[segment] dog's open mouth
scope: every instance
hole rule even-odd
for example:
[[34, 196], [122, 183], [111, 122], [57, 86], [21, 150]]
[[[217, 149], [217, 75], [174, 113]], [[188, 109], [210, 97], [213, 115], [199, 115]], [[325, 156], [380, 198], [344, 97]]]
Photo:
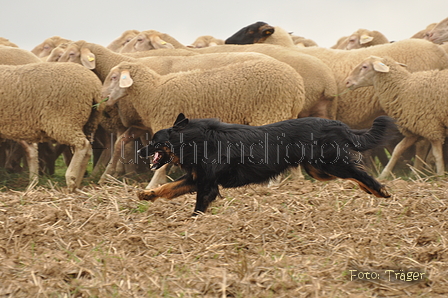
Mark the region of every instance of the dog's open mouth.
[[159, 163], [161, 160], [163, 156], [164, 155], [160, 152], [156, 151], [152, 156], [151, 169], [158, 169], [161, 165]]

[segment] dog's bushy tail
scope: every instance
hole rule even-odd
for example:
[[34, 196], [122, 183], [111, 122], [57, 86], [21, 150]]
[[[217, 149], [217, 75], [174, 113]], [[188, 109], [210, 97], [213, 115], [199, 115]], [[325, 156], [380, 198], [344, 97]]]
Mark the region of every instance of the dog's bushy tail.
[[352, 134], [352, 140], [355, 150], [362, 152], [368, 150], [373, 149], [379, 146], [386, 145], [388, 140], [393, 138], [397, 131], [396, 126], [393, 119], [387, 116], [380, 116], [375, 119], [371, 128], [367, 130], [351, 130]]

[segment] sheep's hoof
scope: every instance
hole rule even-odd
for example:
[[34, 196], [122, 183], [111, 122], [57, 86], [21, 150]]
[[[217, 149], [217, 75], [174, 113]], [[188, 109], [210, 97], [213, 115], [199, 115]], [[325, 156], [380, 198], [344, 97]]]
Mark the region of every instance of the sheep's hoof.
[[70, 177], [67, 177], [66, 180], [67, 188], [69, 191], [70, 192], [74, 193], [77, 187], [76, 181], [76, 177], [72, 177], [74, 176]]
[[140, 200], [155, 201], [158, 197], [154, 191], [148, 190], [145, 190], [137, 192], [137, 196]]

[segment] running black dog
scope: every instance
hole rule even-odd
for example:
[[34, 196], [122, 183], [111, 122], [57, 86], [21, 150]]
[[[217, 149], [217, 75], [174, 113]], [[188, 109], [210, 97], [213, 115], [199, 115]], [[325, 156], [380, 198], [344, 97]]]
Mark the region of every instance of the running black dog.
[[157, 169], [168, 163], [178, 164], [186, 171], [185, 175], [173, 182], [167, 183], [155, 189], [139, 191], [138, 195], [140, 199], [153, 201], [160, 197], [171, 199], [186, 193], [197, 192], [196, 204], [193, 215], [206, 211], [207, 207], [219, 194], [219, 187], [232, 188], [254, 183], [263, 183], [280, 174], [289, 168], [302, 165], [311, 177], [323, 181], [339, 178], [353, 180], [365, 191], [378, 197], [390, 197], [385, 187], [363, 170], [360, 165], [360, 152], [377, 147], [385, 141], [388, 128], [393, 126], [392, 118], [384, 116], [377, 117], [369, 130], [353, 130], [341, 122], [332, 120], [312, 117], [288, 120], [262, 126], [253, 126], [223, 123], [215, 119], [188, 119], [181, 113], [172, 127], [158, 131], [154, 136], [150, 145], [139, 150], [139, 155], [144, 158], [152, 156], [152, 169]]

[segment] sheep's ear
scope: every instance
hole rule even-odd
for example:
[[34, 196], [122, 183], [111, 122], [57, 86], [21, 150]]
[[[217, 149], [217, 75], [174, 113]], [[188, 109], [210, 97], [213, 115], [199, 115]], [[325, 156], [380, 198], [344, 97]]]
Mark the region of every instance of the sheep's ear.
[[380, 61], [374, 61], [373, 63], [373, 67], [375, 71], [382, 72], [389, 72], [389, 67], [382, 62]]
[[122, 88], [126, 88], [130, 87], [133, 83], [133, 80], [130, 75], [129, 70], [122, 70], [121, 73], [119, 83], [119, 87]]
[[360, 39], [360, 44], [365, 44], [372, 41], [374, 38], [374, 37], [366, 35], [362, 35]]
[[175, 128], [179, 128], [179, 129], [183, 128], [189, 123], [189, 119], [185, 117], [186, 116], [182, 113], [180, 113], [177, 118], [173, 126]]
[[80, 59], [83, 66], [89, 69], [95, 69], [96, 65], [95, 55], [87, 48], [82, 48], [81, 51], [81, 55]]
[[156, 35], [150, 37], [150, 40], [152, 44], [155, 49], [161, 49], [163, 48], [174, 49], [174, 47], [172, 44], [165, 41], [158, 36]]

